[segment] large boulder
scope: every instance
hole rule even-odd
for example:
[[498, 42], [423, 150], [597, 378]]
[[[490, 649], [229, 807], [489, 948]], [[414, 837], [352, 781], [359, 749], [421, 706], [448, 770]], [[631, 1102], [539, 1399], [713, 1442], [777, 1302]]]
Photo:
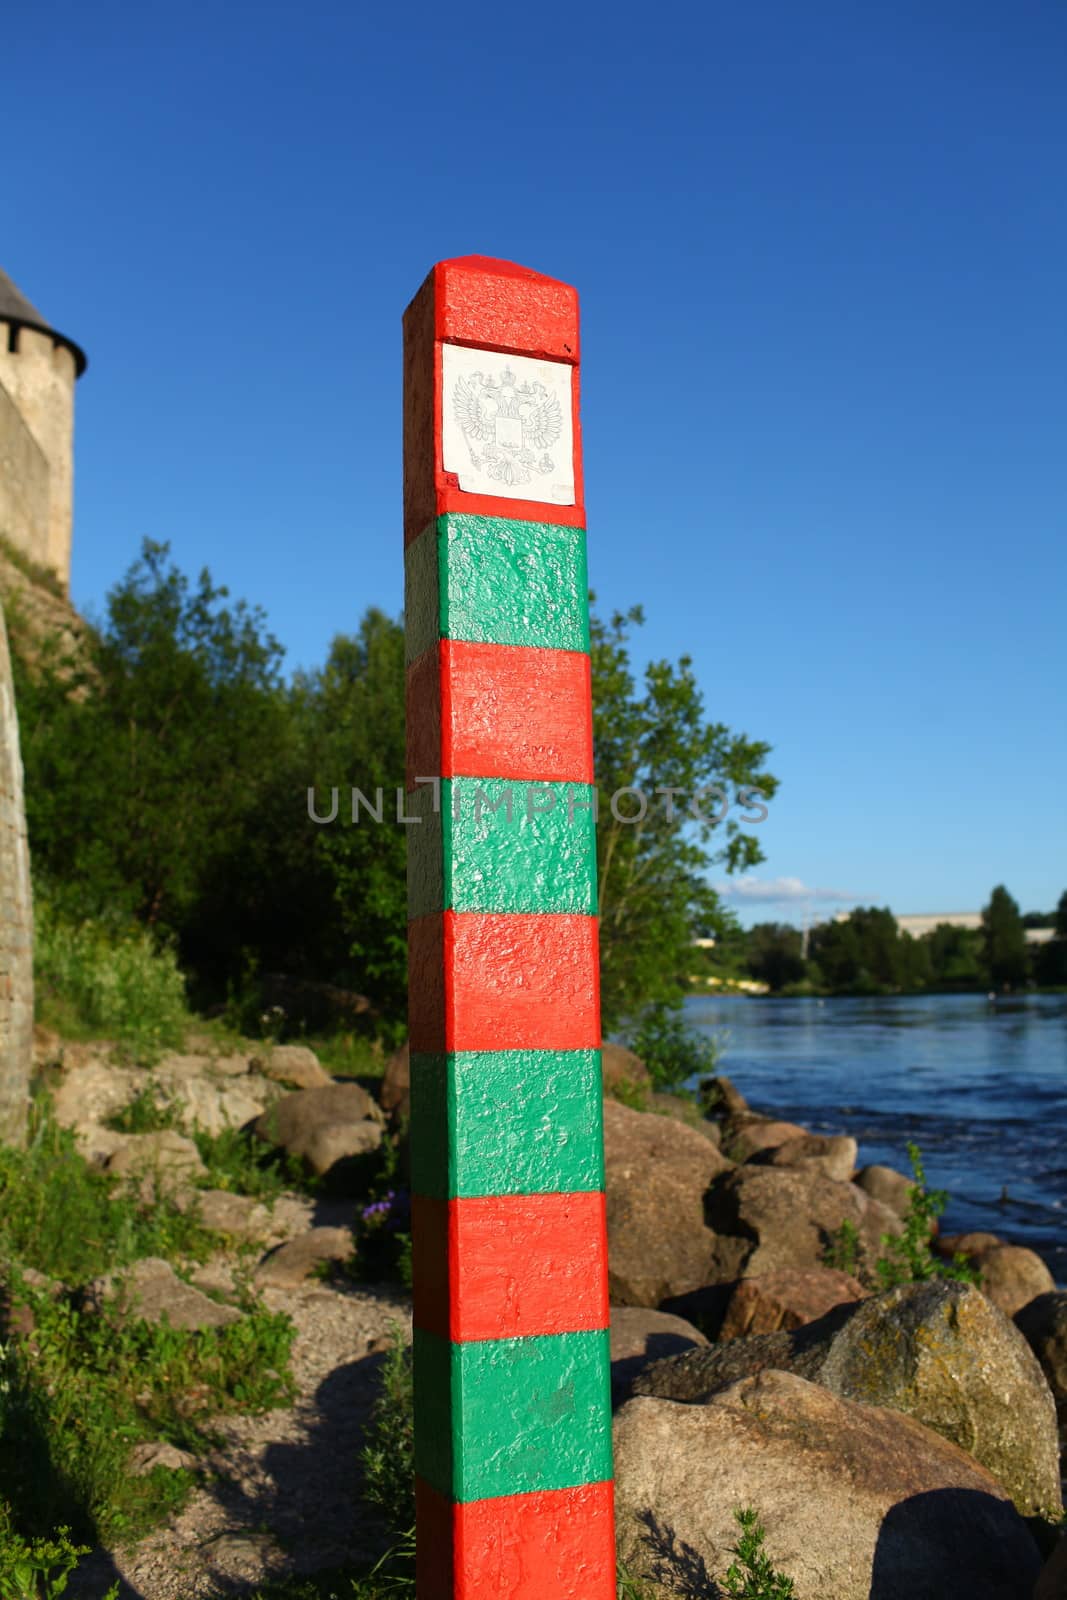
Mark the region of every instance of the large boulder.
[[784, 1144], [760, 1150], [753, 1159], [756, 1163], [780, 1167], [811, 1168], [836, 1181], [848, 1182], [854, 1173], [858, 1147], [855, 1139], [846, 1135], [821, 1135], [808, 1133], [787, 1140]]
[[733, 1508], [755, 1506], [766, 1532], [766, 1552], [775, 1566], [791, 1577], [802, 1600], [943, 1600], [1028, 1600], [1041, 1563], [1031, 1534], [994, 1477], [952, 1444], [899, 1412], [850, 1402], [787, 1372], [772, 1371], [734, 1383], [697, 1407], [637, 1397], [617, 1414], [614, 1429], [617, 1522], [620, 1555], [657, 1596], [716, 1596], [738, 1534]]
[[255, 1136], [305, 1162], [314, 1174], [342, 1181], [348, 1174], [356, 1175], [361, 1160], [379, 1149], [382, 1139], [382, 1113], [373, 1100], [357, 1083], [336, 1083], [323, 1087], [299, 1090], [284, 1096], [253, 1123]]
[[880, 1255], [882, 1234], [902, 1232], [901, 1219], [850, 1183], [835, 1181], [812, 1169], [747, 1165], [718, 1177], [709, 1194], [706, 1210], [708, 1224], [718, 1236], [715, 1276], [721, 1281], [784, 1269], [822, 1268], [828, 1250], [845, 1222], [852, 1224], [860, 1237], [861, 1265], [869, 1265]]
[[688, 1097], [668, 1092], [657, 1091], [648, 1094], [643, 1109], [683, 1123], [711, 1141], [717, 1147], [721, 1147], [722, 1132], [718, 1123], [704, 1117], [695, 1102]]
[[711, 1142], [695, 1130], [661, 1116], [636, 1111], [608, 1099], [604, 1103], [604, 1119], [610, 1295], [615, 1304], [654, 1306], [667, 1297], [689, 1291], [708, 1281], [713, 1271], [716, 1240], [704, 1220], [704, 1196], [713, 1178], [730, 1167]]
[[910, 1207], [911, 1190], [915, 1187], [914, 1179], [888, 1166], [873, 1164], [861, 1169], [856, 1175], [854, 1181], [868, 1196], [881, 1202], [903, 1219]]
[[968, 1260], [981, 1274], [983, 1291], [1006, 1316], [1012, 1317], [1032, 1300], [1056, 1290], [1055, 1280], [1039, 1254], [1028, 1248], [1006, 1244], [999, 1244], [968, 1253]]
[[1067, 1292], [1054, 1290], [1037, 1297], [1015, 1313], [1014, 1320], [1040, 1364], [1053, 1395], [1062, 1427], [1067, 1428]]
[[1051, 1393], [1035, 1357], [1017, 1328], [972, 1285], [934, 1280], [894, 1289], [855, 1304], [838, 1307], [818, 1321], [794, 1331], [755, 1336], [657, 1362], [635, 1381], [636, 1393], [677, 1400], [702, 1401], [724, 1385], [768, 1369], [791, 1371], [846, 1398], [902, 1411], [968, 1451], [1000, 1480], [1025, 1515], [1060, 1505], [1056, 1415]]
[[860, 1282], [847, 1273], [828, 1268], [784, 1269], [744, 1279], [734, 1285], [717, 1336], [722, 1341], [801, 1327], [817, 1320], [839, 1305], [851, 1303], [865, 1297], [867, 1292]]
[[634, 1379], [653, 1361], [708, 1344], [705, 1336], [691, 1324], [679, 1317], [644, 1307], [612, 1306], [611, 1312], [610, 1351], [612, 1392], [615, 1402], [629, 1395]]

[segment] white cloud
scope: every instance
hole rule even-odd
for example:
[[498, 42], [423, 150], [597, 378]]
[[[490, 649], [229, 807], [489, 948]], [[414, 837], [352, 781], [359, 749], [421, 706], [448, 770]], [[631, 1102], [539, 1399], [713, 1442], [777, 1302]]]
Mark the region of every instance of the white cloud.
[[852, 904], [859, 898], [854, 892], [825, 887], [810, 887], [797, 877], [782, 877], [762, 880], [748, 873], [735, 880], [719, 882], [714, 886], [722, 898], [755, 902], [778, 903], [813, 902], [824, 904]]

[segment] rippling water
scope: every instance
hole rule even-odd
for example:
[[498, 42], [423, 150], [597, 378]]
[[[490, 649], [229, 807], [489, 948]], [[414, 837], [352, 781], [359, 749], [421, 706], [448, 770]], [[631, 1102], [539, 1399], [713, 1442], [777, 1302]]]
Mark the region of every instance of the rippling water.
[[910, 1171], [905, 1144], [913, 1139], [923, 1151], [928, 1184], [950, 1191], [942, 1231], [988, 1230], [1040, 1251], [1060, 1284], [1067, 1282], [1067, 996], [1030, 996], [992, 1003], [982, 996], [783, 999], [692, 996], [686, 1003], [687, 1021], [723, 1042], [721, 1066], [756, 1108], [823, 1132], [848, 1132], [859, 1141], [861, 1165], [879, 1162]]

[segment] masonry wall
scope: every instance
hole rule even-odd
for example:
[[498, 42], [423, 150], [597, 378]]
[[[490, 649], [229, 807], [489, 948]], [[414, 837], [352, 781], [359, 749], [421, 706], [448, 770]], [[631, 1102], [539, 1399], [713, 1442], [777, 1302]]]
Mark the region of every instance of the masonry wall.
[[47, 548], [47, 535], [50, 517], [50, 492], [48, 463], [40, 447], [26, 425], [17, 406], [5, 387], [0, 382], [0, 535], [10, 539], [14, 546], [30, 559], [41, 561], [41, 551]]
[[25, 1139], [27, 1102], [32, 1059], [33, 1023], [32, 908], [23, 791], [23, 775], [9, 651], [3, 609], [0, 604], [0, 1143], [21, 1145]]
[[[65, 586], [69, 588], [72, 526], [73, 484], [73, 412], [76, 371], [72, 351], [37, 330], [22, 328], [15, 333], [15, 347], [12, 351], [9, 324], [0, 321], [0, 384], [44, 462], [47, 484], [43, 517], [39, 505], [34, 512], [39, 521], [9, 535], [32, 560], [55, 571]], [[0, 435], [3, 446], [11, 439], [12, 460], [22, 459], [24, 469], [34, 473], [33, 493], [39, 496], [39, 467], [26, 469], [25, 451], [11, 427], [9, 410], [6, 434]]]

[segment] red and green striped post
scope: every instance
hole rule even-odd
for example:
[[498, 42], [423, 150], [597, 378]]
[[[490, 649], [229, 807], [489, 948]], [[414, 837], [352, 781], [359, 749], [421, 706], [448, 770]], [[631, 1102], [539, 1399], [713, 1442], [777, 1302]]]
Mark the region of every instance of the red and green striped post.
[[467, 256], [436, 265], [405, 314], [405, 511], [409, 798], [409, 921], [414, 1265], [415, 1437], [419, 1600], [615, 1600], [595, 857], [588, 611], [578, 403], [578, 310], [573, 288], [507, 262]]

